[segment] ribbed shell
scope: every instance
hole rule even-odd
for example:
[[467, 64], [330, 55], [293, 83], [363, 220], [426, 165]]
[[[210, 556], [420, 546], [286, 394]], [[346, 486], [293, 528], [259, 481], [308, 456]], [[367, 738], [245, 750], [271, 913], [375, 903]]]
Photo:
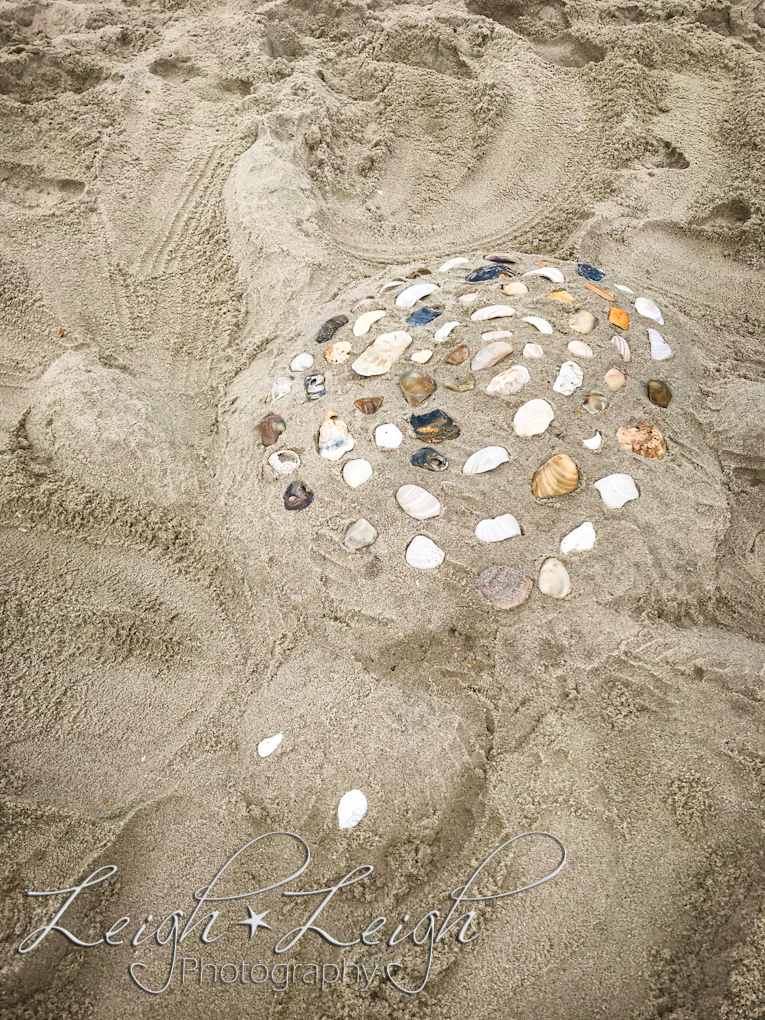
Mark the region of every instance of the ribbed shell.
[[509, 456], [507, 451], [504, 447], [496, 446], [489, 446], [474, 453], [470, 456], [463, 466], [462, 473], [468, 475], [483, 473], [493, 470], [501, 464], [509, 462]]
[[515, 517], [510, 514], [505, 514], [492, 519], [486, 519], [479, 522], [475, 529], [475, 535], [481, 541], [487, 543], [497, 542], [522, 535], [521, 529]]
[[378, 534], [375, 528], [366, 519], [362, 518], [357, 521], [348, 528], [343, 539], [343, 543], [346, 548], [353, 551], [370, 546], [376, 539]]
[[441, 505], [438, 500], [424, 489], [416, 485], [408, 484], [400, 487], [396, 493], [396, 499], [400, 507], [411, 517], [418, 520], [425, 520], [440, 515]]
[[290, 369], [295, 372], [301, 372], [306, 371], [314, 366], [314, 357], [307, 353], [302, 353], [293, 358], [290, 364]]
[[631, 354], [629, 345], [625, 338], [620, 336], [613, 336], [611, 339], [611, 343], [621, 356], [625, 362], [629, 362], [631, 359]]
[[429, 570], [437, 568], [443, 563], [445, 556], [444, 552], [430, 539], [425, 536], [417, 535], [411, 541], [407, 547], [405, 556], [406, 562], [411, 566], [423, 570]]
[[661, 334], [655, 329], [649, 328], [648, 333], [651, 349], [651, 359], [661, 361], [668, 359], [672, 354], [672, 349], [666, 342]]
[[372, 465], [365, 459], [361, 458], [349, 461], [344, 466], [342, 472], [343, 479], [350, 488], [354, 489], [359, 487], [372, 477], [373, 471]]
[[530, 437], [544, 433], [555, 416], [553, 407], [544, 399], [537, 398], [527, 402], [519, 407], [515, 414], [513, 421], [513, 430], [519, 437]]
[[533, 475], [531, 487], [533, 495], [538, 498], [550, 498], [573, 491], [578, 485], [578, 469], [574, 461], [567, 454], [557, 454], [540, 467]]

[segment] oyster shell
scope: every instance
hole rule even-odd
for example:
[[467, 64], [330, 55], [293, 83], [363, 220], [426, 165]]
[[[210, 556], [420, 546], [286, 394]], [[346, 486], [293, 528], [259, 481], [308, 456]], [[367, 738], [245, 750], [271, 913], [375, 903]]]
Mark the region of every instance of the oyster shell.
[[356, 827], [366, 814], [369, 802], [361, 790], [351, 790], [343, 795], [338, 805], [338, 824], [340, 829], [347, 829]]
[[533, 475], [531, 486], [532, 494], [538, 498], [545, 499], [568, 493], [576, 489], [579, 480], [578, 469], [574, 461], [566, 454], [557, 454], [540, 467]]
[[272, 403], [286, 396], [291, 391], [293, 379], [285, 377], [276, 381], [273, 385], [269, 395], [266, 401], [268, 403]]
[[395, 302], [396, 307], [406, 309], [413, 307], [418, 300], [438, 290], [438, 285], [434, 283], [426, 282], [414, 284], [408, 287], [404, 290], [396, 297]]
[[576, 362], [568, 361], [562, 364], [557, 378], [553, 386], [554, 391], [563, 395], [571, 395], [575, 389], [581, 386], [583, 381], [583, 371]]
[[416, 363], [423, 364], [431, 359], [433, 352], [429, 349], [425, 349], [416, 352], [411, 355], [411, 360]]
[[533, 586], [532, 580], [524, 575], [514, 567], [506, 565], [488, 567], [479, 576], [476, 581], [477, 588], [495, 608], [504, 610], [514, 608], [520, 605], [528, 598]]
[[316, 339], [316, 343], [324, 343], [330, 340], [337, 330], [348, 323], [348, 316], [341, 314], [330, 318], [319, 329]]
[[613, 336], [611, 339], [611, 344], [619, 353], [625, 362], [629, 362], [631, 359], [631, 355], [629, 345], [625, 338], [621, 336]]
[[280, 417], [276, 415], [267, 415], [260, 421], [258, 426], [262, 445], [267, 447], [273, 445], [277, 442], [279, 437], [287, 428], [285, 421]]
[[543, 594], [559, 599], [567, 597], [572, 591], [570, 577], [566, 568], [557, 558], [550, 557], [541, 565], [538, 581], [538, 587]]
[[455, 257], [448, 260], [439, 267], [439, 272], [447, 272], [453, 268], [469, 264], [469, 259], [462, 257]]
[[435, 569], [443, 563], [445, 556], [444, 552], [430, 539], [425, 536], [417, 535], [412, 539], [407, 547], [405, 556], [406, 562], [411, 566], [423, 570]]
[[651, 349], [651, 359], [661, 361], [668, 359], [672, 354], [672, 349], [666, 342], [661, 334], [655, 329], [649, 328], [648, 333]]
[[615, 299], [615, 295], [594, 283], [587, 281], [583, 284], [585, 288], [607, 301], [613, 302]]
[[533, 343], [527, 343], [524, 347], [523, 352], [523, 356], [530, 359], [540, 359], [544, 357], [544, 350], [539, 344]]
[[663, 433], [655, 426], [645, 423], [640, 423], [631, 428], [621, 427], [617, 432], [617, 438], [621, 448], [650, 459], [662, 458], [666, 452], [666, 443]]
[[257, 752], [259, 757], [265, 758], [271, 755], [281, 744], [283, 740], [283, 733], [280, 732], [270, 737], [262, 740], [257, 744]]
[[535, 327], [540, 332], [544, 334], [553, 334], [553, 327], [546, 319], [533, 315], [522, 318], [524, 319], [521, 320]]
[[604, 412], [608, 405], [608, 400], [606, 396], [599, 393], [594, 392], [586, 395], [583, 401], [584, 408], [591, 414], [596, 414]]
[[547, 294], [548, 299], [551, 299], [572, 304], [575, 300], [568, 290], [557, 290], [559, 291], [554, 291]]
[[378, 536], [378, 533], [368, 520], [361, 518], [348, 527], [343, 540], [343, 545], [352, 552], [366, 547], [372, 544]]
[[269, 465], [280, 475], [286, 475], [295, 471], [300, 464], [300, 456], [295, 452], [287, 449], [283, 449], [274, 452], [269, 456], [268, 461]]
[[298, 373], [309, 370], [314, 364], [314, 359], [309, 353], [302, 353], [293, 358], [290, 364], [290, 370]]
[[605, 276], [605, 272], [591, 264], [583, 262], [578, 264], [577, 269], [578, 274], [585, 279], [594, 282], [600, 282]]
[[572, 552], [579, 551], [587, 551], [593, 548], [596, 540], [596, 535], [594, 527], [591, 522], [585, 522], [573, 530], [569, 533], [561, 540], [560, 551], [562, 555], [567, 555]]
[[519, 437], [530, 437], [544, 433], [555, 416], [553, 407], [544, 399], [538, 398], [529, 401], [519, 407], [515, 414], [513, 421], [513, 430]]
[[507, 451], [504, 447], [496, 446], [489, 446], [472, 454], [465, 463], [462, 470], [463, 474], [470, 475], [489, 472], [504, 463], [508, 463], [510, 459]]
[[439, 343], [444, 342], [452, 331], [455, 328], [461, 324], [457, 321], [450, 321], [441, 326], [434, 334], [434, 342]]
[[371, 478], [373, 471], [372, 465], [366, 460], [362, 458], [352, 460], [346, 463], [342, 470], [342, 475], [343, 479], [350, 488], [355, 489], [362, 485]]
[[410, 463], [414, 466], [422, 468], [427, 470], [439, 472], [445, 470], [448, 466], [448, 459], [432, 447], [417, 449], [410, 459]]
[[515, 314], [515, 309], [508, 305], [491, 305], [478, 309], [470, 315], [471, 321], [485, 321], [491, 319], [511, 316]]
[[486, 519], [479, 522], [475, 529], [475, 535], [481, 542], [490, 543], [502, 541], [514, 537], [522, 536], [522, 531], [515, 517], [510, 514], [505, 514], [492, 519]]
[[512, 344], [503, 340], [499, 340], [487, 344], [479, 350], [473, 358], [471, 364], [471, 369], [473, 372], [493, 367], [513, 352]]
[[313, 373], [306, 376], [304, 380], [304, 386], [307, 398], [310, 401], [316, 400], [324, 396], [326, 392], [325, 385], [325, 376], [320, 373]]
[[462, 364], [469, 358], [470, 354], [469, 348], [465, 345], [459, 345], [444, 358], [445, 363], [457, 366]]
[[608, 321], [619, 328], [626, 330], [629, 326], [630, 322], [629, 317], [626, 311], [616, 306], [612, 306], [609, 310]]
[[353, 327], [353, 335], [358, 337], [366, 334], [374, 323], [378, 321], [387, 314], [385, 310], [373, 310], [365, 312], [358, 317]]
[[332, 365], [338, 365], [344, 363], [349, 357], [353, 350], [351, 341], [339, 341], [324, 349], [324, 357], [327, 362]]
[[595, 322], [594, 316], [588, 311], [584, 309], [581, 309], [573, 315], [569, 321], [569, 327], [580, 334], [588, 334], [594, 328]]
[[334, 461], [340, 460], [345, 454], [354, 448], [355, 441], [348, 431], [347, 425], [333, 411], [325, 416], [319, 431], [318, 447], [320, 456], [327, 460]]
[[403, 440], [403, 433], [395, 424], [389, 423], [378, 425], [375, 431], [375, 442], [379, 449], [397, 449], [401, 444]]
[[588, 358], [593, 356], [593, 351], [589, 344], [578, 340], [573, 340], [568, 343], [567, 348], [572, 355], [582, 358]]
[[651, 403], [662, 408], [666, 408], [672, 399], [673, 394], [667, 383], [659, 380], [650, 380], [647, 385], [648, 396]]
[[606, 506], [611, 509], [620, 509], [626, 502], [639, 498], [639, 492], [635, 483], [631, 476], [621, 473], [614, 473], [598, 480], [594, 483], [594, 487], [598, 490]]
[[411, 405], [418, 405], [428, 398], [436, 389], [435, 380], [428, 374], [415, 369], [411, 369], [402, 373], [399, 379], [399, 384], [406, 401]]
[[582, 441], [584, 446], [593, 451], [597, 450], [600, 448], [602, 441], [602, 434], [597, 430], [593, 437], [591, 437]]
[[438, 408], [421, 415], [411, 415], [410, 422], [413, 430], [417, 438], [424, 441], [437, 442], [456, 439], [460, 434], [460, 428], [449, 415]]
[[367, 377], [386, 374], [393, 364], [413, 342], [410, 335], [404, 331], [397, 331], [392, 333], [382, 334], [369, 346], [351, 366], [354, 372], [358, 375]]
[[440, 515], [441, 505], [436, 497], [417, 485], [407, 484], [400, 487], [396, 493], [396, 499], [400, 507], [411, 517], [418, 520], [425, 520]]
[[421, 307], [409, 316], [407, 320], [407, 325], [412, 328], [426, 326], [437, 318], [441, 316], [444, 312], [428, 307]]
[[614, 393], [619, 391], [626, 383], [626, 377], [618, 368], [612, 368], [605, 375], [605, 381], [610, 391]]
[[380, 408], [383, 401], [383, 397], [380, 396], [376, 397], [364, 397], [354, 401], [354, 405], [365, 415], [371, 415], [376, 413]]
[[528, 271], [522, 274], [522, 278], [533, 276], [537, 276], [545, 278], [550, 281], [556, 283], [563, 283], [565, 279], [564, 275], [560, 269], [552, 266], [543, 267]]
[[293, 481], [288, 487], [283, 496], [284, 505], [287, 510], [294, 511], [302, 510], [310, 505], [314, 497], [314, 493], [306, 487], [302, 481]]
[[509, 397], [520, 391], [530, 381], [530, 375], [527, 368], [522, 365], [514, 365], [493, 378], [486, 387], [486, 394], [505, 398]]
[[650, 299], [643, 297], [638, 297], [635, 301], [635, 310], [641, 316], [653, 320], [662, 326], [664, 323], [663, 316], [658, 306]]
[[528, 287], [519, 280], [513, 280], [502, 286], [502, 293], [508, 296], [522, 296], [528, 293]]

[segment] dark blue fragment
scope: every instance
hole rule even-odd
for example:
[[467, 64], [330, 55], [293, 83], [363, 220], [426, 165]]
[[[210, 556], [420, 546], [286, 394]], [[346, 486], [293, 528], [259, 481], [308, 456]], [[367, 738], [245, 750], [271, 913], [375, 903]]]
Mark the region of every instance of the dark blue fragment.
[[598, 282], [605, 278], [605, 272], [591, 264], [585, 263], [579, 263], [577, 269], [579, 275], [592, 282]]
[[433, 448], [423, 448], [416, 451], [412, 456], [410, 460], [412, 465], [432, 471], [444, 471], [448, 466], [448, 462], [446, 457]]
[[443, 314], [442, 312], [428, 307], [422, 307], [413, 313], [407, 321], [408, 325], [414, 327], [423, 326], [428, 324], [438, 317]]
[[482, 267], [468, 274], [465, 278], [466, 282], [484, 282], [501, 278], [509, 278], [516, 275], [506, 264], [495, 264]]

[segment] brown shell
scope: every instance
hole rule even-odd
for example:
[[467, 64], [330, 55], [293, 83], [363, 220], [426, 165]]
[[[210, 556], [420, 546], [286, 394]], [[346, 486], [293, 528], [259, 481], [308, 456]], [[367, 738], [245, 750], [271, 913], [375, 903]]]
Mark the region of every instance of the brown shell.
[[517, 607], [527, 599], [533, 587], [533, 581], [514, 567], [506, 565], [488, 567], [479, 576], [476, 581], [477, 588], [494, 607], [500, 609], [509, 609]]
[[320, 343], [324, 343], [330, 340], [336, 331], [349, 322], [348, 316], [341, 314], [328, 319], [321, 327], [316, 338], [316, 342]]
[[469, 372], [466, 376], [458, 377], [446, 382], [446, 388], [456, 392], [465, 392], [473, 390], [475, 387], [475, 379]]
[[577, 487], [579, 479], [577, 465], [567, 454], [557, 454], [540, 467], [533, 475], [531, 487], [532, 493], [535, 497], [545, 499], [571, 492]]
[[673, 394], [669, 386], [665, 382], [658, 380], [650, 380], [648, 383], [648, 396], [651, 403], [662, 408], [666, 408], [672, 399]]
[[548, 298], [560, 301], [572, 303], [574, 302], [574, 297], [566, 290], [556, 290], [547, 295]]
[[619, 328], [626, 330], [629, 326], [630, 322], [629, 317], [626, 311], [616, 306], [612, 306], [609, 311], [608, 321]]
[[314, 493], [306, 487], [304, 483], [296, 480], [291, 483], [283, 495], [283, 501], [286, 509], [292, 511], [298, 511], [303, 509], [310, 505], [314, 497]]
[[363, 414], [368, 415], [375, 414], [380, 408], [383, 401], [383, 397], [364, 397], [359, 399], [354, 402], [355, 405]]
[[604, 394], [593, 392], [587, 394], [583, 401], [583, 405], [590, 414], [599, 414], [606, 410], [608, 406], [608, 399]]
[[617, 438], [621, 447], [631, 452], [647, 458], [654, 459], [662, 458], [666, 452], [666, 443], [663, 433], [655, 426], [645, 423], [640, 423], [631, 428], [621, 427], [617, 432]]
[[584, 287], [603, 299], [611, 302], [615, 300], [615, 295], [594, 283], [588, 281], [584, 283]]
[[402, 373], [399, 379], [399, 384], [405, 398], [410, 405], [418, 405], [428, 398], [436, 390], [436, 382], [431, 376], [417, 370], [411, 369]]
[[277, 442], [279, 437], [287, 428], [285, 421], [280, 417], [276, 415], [268, 415], [260, 421], [258, 426], [262, 445], [267, 447], [273, 445]]
[[470, 354], [469, 348], [465, 345], [461, 345], [457, 347], [444, 359], [446, 363], [453, 365], [461, 365], [469, 358]]
[[431, 270], [425, 267], [418, 267], [412, 271], [409, 275], [408, 279], [415, 279], [425, 275], [431, 275]]
[[547, 267], [556, 267], [558, 263], [548, 260], [542, 259], [540, 260], [535, 260], [534, 264], [538, 267], [542, 268]]

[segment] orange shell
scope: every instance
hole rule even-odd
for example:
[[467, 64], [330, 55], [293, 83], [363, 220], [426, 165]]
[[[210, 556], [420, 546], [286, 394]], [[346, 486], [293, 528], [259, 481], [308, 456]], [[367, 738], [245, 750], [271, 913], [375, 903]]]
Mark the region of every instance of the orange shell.
[[554, 291], [548, 294], [547, 297], [555, 300], [569, 302], [573, 303], [574, 299], [572, 295], [567, 290], [557, 290], [559, 291]]
[[615, 301], [615, 295], [591, 282], [588, 281], [584, 283], [584, 287], [607, 301]]
[[557, 454], [540, 467], [533, 475], [531, 489], [534, 496], [542, 499], [564, 494], [575, 490], [579, 482], [578, 469], [574, 461], [567, 454]]
[[611, 323], [622, 329], [628, 329], [630, 321], [628, 314], [621, 308], [614, 306], [609, 310], [608, 320]]

